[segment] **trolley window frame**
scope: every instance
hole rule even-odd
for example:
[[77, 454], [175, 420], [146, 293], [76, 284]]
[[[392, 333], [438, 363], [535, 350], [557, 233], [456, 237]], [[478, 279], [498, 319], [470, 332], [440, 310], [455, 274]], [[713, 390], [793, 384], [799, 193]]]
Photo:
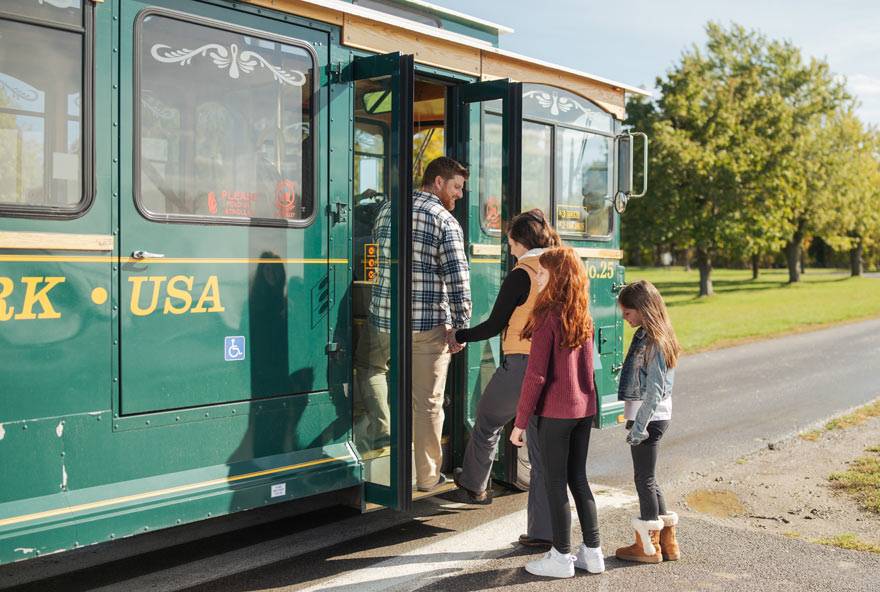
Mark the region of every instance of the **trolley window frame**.
[[[319, 96], [323, 85], [317, 52], [307, 41], [267, 31], [180, 11], [156, 7], [150, 7], [141, 11], [135, 21], [132, 42], [132, 191], [135, 208], [142, 217], [153, 222], [178, 224], [286, 228], [305, 228], [312, 225], [318, 217], [319, 206], [318, 179], [319, 156], [318, 126], [321, 122], [317, 112], [320, 105]], [[140, 103], [142, 87], [141, 53], [143, 37], [143, 24], [146, 18], [154, 15], [180, 21], [185, 23], [209, 27], [224, 32], [249, 36], [306, 50], [311, 60], [313, 76], [309, 120], [312, 168], [309, 182], [312, 193], [312, 208], [308, 217], [298, 220], [252, 217], [247, 219], [225, 216], [186, 215], [174, 214], [157, 214], [147, 209], [143, 204], [141, 190], [142, 169], [141, 164], [141, 116]]]
[[94, 7], [91, 2], [85, 1], [82, 8], [83, 13], [82, 24], [78, 26], [56, 21], [32, 17], [6, 11], [0, 6], [0, 20], [16, 22], [42, 28], [80, 34], [81, 38], [82, 56], [80, 61], [81, 73], [80, 139], [81, 143], [80, 182], [80, 199], [75, 205], [66, 207], [0, 203], [0, 217], [14, 218], [72, 220], [83, 217], [91, 208], [95, 200], [96, 186], [95, 179], [94, 104], [94, 84], [95, 24]]
[[[546, 125], [552, 127], [551, 142], [551, 149], [552, 159], [550, 171], [550, 196], [549, 205], [551, 212], [545, 212], [551, 219], [555, 229], [557, 225], [557, 164], [556, 153], [558, 143], [557, 134], [557, 128], [563, 128], [609, 138], [613, 141], [615, 137], [613, 126], [611, 132], [605, 132], [594, 128], [580, 127], [554, 120], [537, 117], [532, 115], [521, 119], [522, 123], [528, 122], [535, 124]], [[600, 235], [581, 234], [564, 231], [558, 231], [561, 237], [578, 241], [607, 242], [613, 241], [617, 225], [613, 210], [609, 213], [610, 219], [608, 233]], [[480, 211], [480, 228], [488, 236], [501, 236], [501, 230], [491, 229], [486, 226], [484, 213], [481, 206]], [[489, 114], [494, 116], [501, 117], [500, 113], [492, 106], [487, 105], [483, 110], [483, 114]], [[616, 185], [616, 176], [613, 170], [609, 175], [612, 187], [612, 196]], [[617, 163], [616, 156], [612, 153], [611, 160], [616, 170]], [[606, 113], [603, 109], [585, 97], [581, 97]], [[548, 85], [538, 85], [547, 88], [561, 88]], [[481, 121], [481, 142], [484, 128]], [[616, 121], [612, 115], [612, 127]]]

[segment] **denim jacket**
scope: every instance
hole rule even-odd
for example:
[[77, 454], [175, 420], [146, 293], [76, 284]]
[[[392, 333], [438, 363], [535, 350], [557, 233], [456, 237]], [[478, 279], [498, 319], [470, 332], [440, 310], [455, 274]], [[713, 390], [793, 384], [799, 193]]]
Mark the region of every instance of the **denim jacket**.
[[646, 426], [653, 416], [659, 402], [671, 396], [674, 382], [674, 368], [667, 369], [664, 355], [657, 349], [651, 350], [647, 333], [643, 328], [639, 328], [635, 333], [621, 371], [618, 393], [618, 400], [627, 401], [642, 401], [632, 428], [632, 433], [641, 435], [646, 433]]

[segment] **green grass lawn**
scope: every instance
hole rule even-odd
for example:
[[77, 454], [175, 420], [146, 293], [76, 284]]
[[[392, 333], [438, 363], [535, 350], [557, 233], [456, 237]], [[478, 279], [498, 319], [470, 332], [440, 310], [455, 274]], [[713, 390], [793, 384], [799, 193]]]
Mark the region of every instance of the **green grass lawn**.
[[[799, 284], [789, 285], [787, 270], [762, 270], [759, 279], [751, 280], [751, 270], [715, 269], [712, 274], [715, 296], [698, 299], [699, 274], [697, 270], [685, 271], [681, 268], [647, 268], [631, 267], [626, 270], [626, 282], [645, 279], [656, 285], [666, 301], [674, 327], [685, 351], [689, 353], [847, 321], [880, 316], [880, 279], [851, 277], [844, 271], [807, 269]], [[627, 348], [633, 330], [626, 326], [626, 342]]]

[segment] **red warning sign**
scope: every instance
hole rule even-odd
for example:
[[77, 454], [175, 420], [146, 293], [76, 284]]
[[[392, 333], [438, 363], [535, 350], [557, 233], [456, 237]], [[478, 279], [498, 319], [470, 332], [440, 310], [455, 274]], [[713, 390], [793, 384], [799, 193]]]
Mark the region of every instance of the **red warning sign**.
[[296, 181], [285, 179], [280, 181], [276, 185], [276, 191], [275, 206], [278, 217], [290, 219], [295, 217], [296, 198], [298, 190], [298, 185]]

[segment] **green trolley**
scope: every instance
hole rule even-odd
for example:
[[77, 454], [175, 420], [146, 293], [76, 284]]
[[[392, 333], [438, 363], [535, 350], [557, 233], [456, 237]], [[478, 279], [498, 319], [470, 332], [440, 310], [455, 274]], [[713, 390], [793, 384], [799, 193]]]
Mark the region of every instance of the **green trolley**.
[[[487, 317], [509, 263], [503, 222], [525, 208], [542, 208], [588, 267], [596, 337], [599, 428], [619, 423], [622, 409], [615, 396], [624, 335], [614, 296], [623, 282], [618, 213], [632, 194], [633, 135], [623, 130], [625, 94], [644, 91], [498, 49], [504, 27], [416, 1], [232, 0], [7, 0], [0, 4], [0, 478], [0, 562], [10, 562], [281, 502], [312, 506], [317, 502], [406, 509], [412, 502], [410, 376], [409, 194], [428, 161], [444, 153], [468, 164], [472, 175], [456, 214], [465, 230], [471, 267], [475, 323]], [[389, 374], [390, 440], [378, 444], [362, 438], [359, 427], [370, 415], [353, 390], [353, 353], [361, 333], [378, 262], [370, 237], [373, 218], [383, 202], [392, 202], [392, 366]], [[455, 356], [449, 379], [443, 442], [449, 465], [461, 458], [482, 389], [500, 360], [499, 342], [491, 339]], [[500, 449], [494, 477], [515, 487], [528, 484], [528, 461], [511, 448]]]

